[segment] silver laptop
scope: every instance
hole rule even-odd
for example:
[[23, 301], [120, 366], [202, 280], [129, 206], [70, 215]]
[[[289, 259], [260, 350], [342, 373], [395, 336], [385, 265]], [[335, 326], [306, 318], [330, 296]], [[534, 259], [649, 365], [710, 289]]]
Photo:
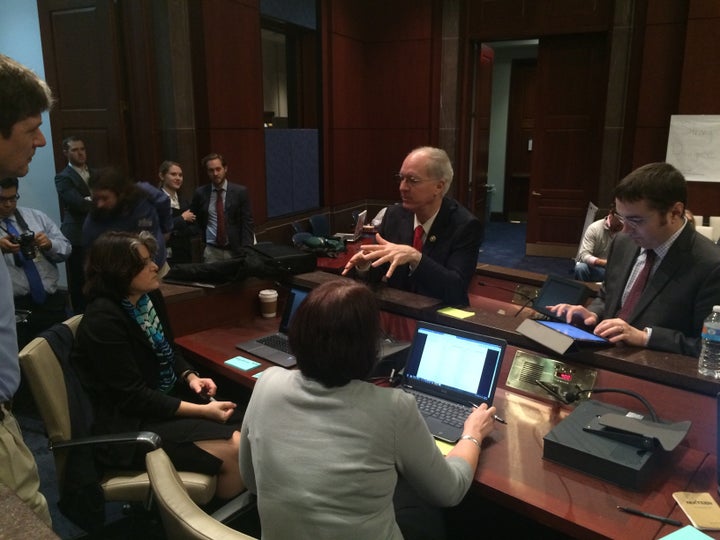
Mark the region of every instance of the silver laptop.
[[360, 239], [362, 235], [363, 229], [367, 215], [367, 210], [363, 210], [358, 214], [355, 225], [354, 231], [351, 233], [337, 233], [333, 235], [334, 238], [338, 238], [347, 242], [355, 242]]
[[[305, 290], [293, 287], [290, 291], [286, 302], [278, 332], [272, 334], [268, 334], [252, 340], [236, 344], [236, 348], [284, 367], [292, 367], [296, 365], [296, 359], [290, 350], [288, 340], [288, 332], [294, 315], [298, 308], [309, 292]], [[411, 344], [405, 341], [400, 341], [389, 338], [380, 339], [378, 347], [380, 357], [379, 362], [386, 360], [400, 361], [403, 357], [397, 356], [403, 351], [409, 348]]]
[[288, 343], [288, 332], [292, 318], [298, 307], [307, 295], [308, 291], [296, 288], [292, 288], [286, 301], [278, 332], [260, 337], [256, 339], [236, 344], [236, 348], [252, 354], [256, 356], [285, 367], [293, 367], [296, 363], [295, 356], [291, 354]]
[[465, 420], [475, 407], [483, 403], [492, 404], [497, 386], [506, 345], [505, 340], [425, 322], [419, 321], [406, 364], [402, 386], [403, 390], [414, 395], [418, 403], [418, 407], [434, 437], [453, 443], [461, 437]]

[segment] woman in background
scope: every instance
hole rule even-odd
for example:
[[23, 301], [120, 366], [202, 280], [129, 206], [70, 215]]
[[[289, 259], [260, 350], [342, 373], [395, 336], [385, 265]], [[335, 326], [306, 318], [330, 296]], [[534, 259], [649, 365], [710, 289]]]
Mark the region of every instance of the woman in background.
[[183, 183], [183, 174], [181, 166], [177, 162], [165, 160], [160, 164], [159, 171], [160, 186], [170, 198], [173, 221], [173, 229], [167, 244], [168, 248], [168, 260], [169, 264], [187, 263], [192, 262], [192, 253], [191, 240], [192, 236], [199, 234], [199, 230], [195, 226], [196, 216], [189, 208], [190, 202], [180, 198], [180, 189]]
[[[463, 433], [470, 437], [460, 440], [446, 458], [442, 455], [419, 412], [414, 397], [403, 390], [380, 387], [366, 381], [377, 360], [380, 331], [379, 310], [373, 293], [361, 283], [332, 281], [311, 291], [294, 316], [288, 337], [300, 370], [290, 370], [274, 367], [267, 369], [254, 388], [242, 426], [240, 452], [240, 470], [248, 489], [257, 494], [263, 539], [271, 540], [293, 538], [331, 539], [344, 538], [390, 539], [413, 538], [443, 538], [445, 533], [441, 512], [435, 507], [457, 505], [470, 487], [478, 462], [483, 438], [492, 430], [495, 407], [480, 406], [467, 417]], [[409, 506], [415, 510], [398, 522], [402, 512]], [[408, 497], [419, 502], [408, 505]]]
[[[150, 431], [160, 435], [164, 447], [177, 469], [218, 475], [216, 494], [221, 499], [232, 498], [244, 489], [237, 462], [241, 413], [234, 402], [214, 400], [217, 388], [212, 379], [200, 377], [175, 346], [162, 295], [159, 290], [158, 267], [152, 259], [156, 240], [148, 233], [106, 232], [90, 246], [86, 264], [85, 292], [89, 303], [78, 328], [72, 359], [80, 379], [94, 407], [94, 433], [107, 434], [134, 431]], [[107, 466], [144, 469], [144, 450], [127, 445], [114, 445], [103, 449], [96, 457]]]

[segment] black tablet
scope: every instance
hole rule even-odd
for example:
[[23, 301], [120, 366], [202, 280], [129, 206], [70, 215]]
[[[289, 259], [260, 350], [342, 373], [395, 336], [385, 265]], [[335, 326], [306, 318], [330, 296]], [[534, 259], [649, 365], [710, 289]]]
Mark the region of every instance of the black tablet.
[[533, 300], [532, 305], [535, 310], [552, 320], [562, 320], [556, 314], [549, 310], [546, 306], [552, 306], [563, 303], [574, 305], [583, 305], [591, 292], [583, 282], [551, 275], [546, 280], [537, 297]]

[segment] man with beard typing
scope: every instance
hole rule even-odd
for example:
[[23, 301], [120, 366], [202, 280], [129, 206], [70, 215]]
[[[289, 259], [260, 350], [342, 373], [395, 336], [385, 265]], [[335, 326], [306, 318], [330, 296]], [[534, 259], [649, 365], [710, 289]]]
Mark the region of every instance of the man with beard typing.
[[149, 231], [157, 240], [157, 251], [153, 261], [159, 266], [161, 275], [166, 274], [166, 241], [172, 229], [172, 217], [169, 197], [162, 191], [144, 182], [136, 183], [116, 169], [110, 167], [101, 170], [89, 180], [88, 185], [90, 189], [93, 205], [85, 221], [83, 228], [83, 242], [87, 249], [105, 231], [117, 231], [134, 232]]

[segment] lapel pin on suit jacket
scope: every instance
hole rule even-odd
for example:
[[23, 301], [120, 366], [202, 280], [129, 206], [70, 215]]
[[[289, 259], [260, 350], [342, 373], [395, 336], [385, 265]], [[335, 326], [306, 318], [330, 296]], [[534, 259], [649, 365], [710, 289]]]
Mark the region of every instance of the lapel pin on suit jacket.
[[430, 243], [434, 243], [437, 239], [435, 235], [431, 235], [428, 240]]

